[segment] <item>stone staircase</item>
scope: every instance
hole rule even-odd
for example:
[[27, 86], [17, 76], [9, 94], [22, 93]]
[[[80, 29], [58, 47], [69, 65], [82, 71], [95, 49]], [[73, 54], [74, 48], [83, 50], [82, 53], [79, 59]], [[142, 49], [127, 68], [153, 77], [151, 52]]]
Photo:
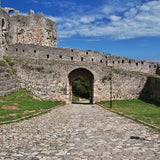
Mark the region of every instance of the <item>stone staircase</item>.
[[10, 93], [18, 91], [19, 89], [18, 81], [17, 80], [16, 75], [13, 70], [11, 66], [9, 66], [7, 62], [5, 60], [1, 59], [0, 62], [0, 96], [4, 96], [10, 94]]

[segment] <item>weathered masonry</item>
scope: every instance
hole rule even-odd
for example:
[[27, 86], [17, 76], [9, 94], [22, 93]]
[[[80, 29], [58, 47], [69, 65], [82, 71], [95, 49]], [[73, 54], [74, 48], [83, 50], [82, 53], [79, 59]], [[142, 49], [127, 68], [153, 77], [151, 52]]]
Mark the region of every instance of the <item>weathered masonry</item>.
[[[101, 53], [97, 52], [80, 50], [79, 49], [63, 48], [57, 48], [56, 27], [56, 23], [48, 19], [41, 13], [36, 16], [32, 10], [25, 16], [20, 15], [19, 11], [8, 8], [0, 9], [0, 20], [1, 24], [0, 31], [0, 74], [2, 75], [0, 81], [0, 94], [1, 96], [17, 90], [21, 87], [24, 87], [32, 91], [35, 95], [41, 99], [65, 101], [67, 103], [71, 103], [72, 99], [72, 84], [74, 80], [80, 77], [83, 77], [89, 81], [90, 87], [90, 103], [94, 103], [100, 101], [109, 100], [110, 96], [110, 80], [112, 80], [112, 91], [113, 99], [132, 99], [141, 97], [154, 100], [160, 102], [160, 78], [160, 63], [141, 61]], [[12, 84], [9, 88], [5, 87], [8, 84], [3, 81], [10, 82], [13, 80]], [[7, 66], [7, 70], [3, 69]]]

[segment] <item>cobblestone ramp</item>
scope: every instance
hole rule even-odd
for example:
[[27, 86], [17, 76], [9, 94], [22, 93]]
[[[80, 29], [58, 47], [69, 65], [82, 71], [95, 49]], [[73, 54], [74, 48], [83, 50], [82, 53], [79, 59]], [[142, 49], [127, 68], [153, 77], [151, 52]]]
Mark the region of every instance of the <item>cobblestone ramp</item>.
[[118, 160], [129, 160], [127, 159], [134, 160], [158, 160], [160, 156], [160, 133], [153, 130], [148, 127], [112, 113], [96, 105], [73, 104], [55, 108], [49, 113], [27, 120], [17, 123], [0, 126], [0, 159], [25, 160], [88, 160], [111, 160], [109, 159]]

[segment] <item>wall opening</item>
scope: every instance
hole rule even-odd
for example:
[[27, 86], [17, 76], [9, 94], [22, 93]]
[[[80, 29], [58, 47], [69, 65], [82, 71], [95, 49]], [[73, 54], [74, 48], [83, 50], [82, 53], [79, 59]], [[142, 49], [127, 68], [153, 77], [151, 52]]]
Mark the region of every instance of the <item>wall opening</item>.
[[90, 87], [89, 82], [88, 80], [82, 77], [75, 79], [72, 84], [72, 102], [76, 102], [78, 101], [85, 102], [83, 101], [87, 102], [87, 101], [89, 102], [90, 91]]
[[73, 82], [76, 80], [81, 78], [87, 80], [89, 84], [89, 103], [93, 104], [94, 102], [94, 98], [93, 94], [94, 90], [94, 77], [92, 73], [88, 70], [83, 68], [80, 68], [76, 69], [70, 72], [68, 76], [69, 82], [69, 103], [72, 103], [72, 97], [73, 89], [72, 91], [73, 87]]
[[1, 23], [3, 29], [5, 26], [5, 21], [6, 20], [2, 19], [2, 25]]
[[15, 14], [14, 10], [9, 10], [9, 15], [15, 15]]

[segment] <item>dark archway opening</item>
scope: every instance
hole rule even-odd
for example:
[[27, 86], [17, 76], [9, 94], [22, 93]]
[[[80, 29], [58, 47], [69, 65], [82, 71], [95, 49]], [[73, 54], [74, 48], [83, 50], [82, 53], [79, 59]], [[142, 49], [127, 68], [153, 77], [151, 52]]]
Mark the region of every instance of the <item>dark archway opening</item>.
[[[89, 103], [93, 104], [94, 103], [93, 90], [94, 86], [93, 88], [94, 84], [94, 77], [92, 73], [88, 70], [83, 68], [79, 68], [77, 69], [76, 69], [69, 73], [68, 77], [69, 79], [69, 101], [71, 104], [72, 100], [72, 93], [75, 92], [74, 87], [76, 86], [74, 86], [77, 81], [81, 80], [81, 84], [83, 80], [84, 82], [87, 81], [89, 90], [88, 92]], [[85, 94], [81, 91], [76, 91], [80, 93], [77, 94], [86, 95], [87, 95], [87, 93]]]
[[78, 101], [82, 102], [85, 101], [85, 102], [89, 101], [90, 93], [90, 85], [88, 80], [83, 77], [81, 77], [79, 78], [74, 80], [72, 84], [72, 102], [80, 102]]
[[2, 30], [5, 26], [5, 21], [6, 20], [2, 19]]

